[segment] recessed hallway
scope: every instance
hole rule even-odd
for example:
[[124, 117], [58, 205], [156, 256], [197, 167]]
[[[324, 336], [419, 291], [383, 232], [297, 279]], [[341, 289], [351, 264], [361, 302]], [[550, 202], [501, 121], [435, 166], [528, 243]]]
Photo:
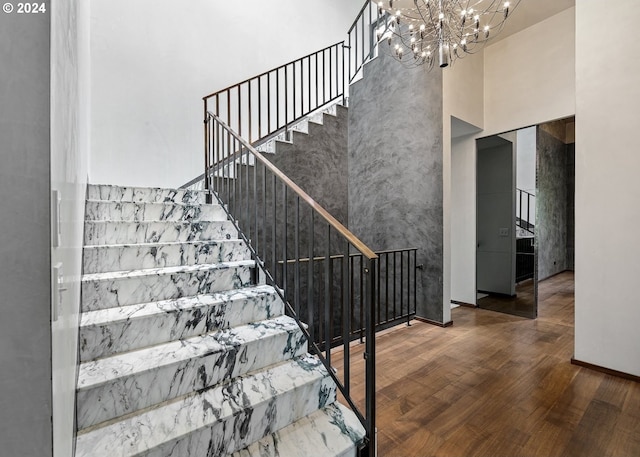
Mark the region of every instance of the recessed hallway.
[[573, 273], [563, 273], [539, 284], [539, 319], [531, 320], [485, 310], [460, 307], [452, 310], [454, 326], [444, 329], [414, 321], [411, 327], [400, 326], [377, 338], [378, 444], [380, 457], [472, 456], [513, 457], [546, 456], [640, 456], [640, 384], [576, 366], [569, 363], [573, 354], [574, 314]]

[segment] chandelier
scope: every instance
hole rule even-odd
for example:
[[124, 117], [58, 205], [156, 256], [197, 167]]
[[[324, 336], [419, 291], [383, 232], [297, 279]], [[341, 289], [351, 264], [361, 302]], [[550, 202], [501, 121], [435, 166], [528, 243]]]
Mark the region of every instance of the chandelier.
[[391, 53], [395, 58], [409, 66], [427, 65], [431, 68], [436, 60], [441, 68], [446, 67], [456, 59], [475, 52], [480, 49], [488, 40], [501, 32], [507, 19], [521, 0], [503, 1], [481, 0], [386, 0], [378, 2], [379, 15], [385, 20], [380, 22], [376, 32], [378, 41], [387, 41]]

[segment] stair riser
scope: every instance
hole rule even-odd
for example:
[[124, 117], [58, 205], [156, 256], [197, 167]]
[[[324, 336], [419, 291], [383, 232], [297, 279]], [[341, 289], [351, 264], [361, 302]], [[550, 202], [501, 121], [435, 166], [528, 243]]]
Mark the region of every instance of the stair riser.
[[133, 222], [156, 221], [223, 221], [227, 219], [227, 215], [222, 207], [218, 205], [178, 205], [170, 203], [140, 203], [87, 201], [85, 208], [85, 221], [120, 221]]
[[101, 200], [119, 202], [171, 202], [196, 204], [201, 203], [205, 203], [205, 193], [201, 191], [185, 190], [157, 189], [141, 188], [121, 187], [101, 185], [88, 185], [88, 200]]
[[173, 301], [158, 303], [158, 308], [165, 312], [142, 317], [136, 316], [136, 310], [141, 310], [143, 305], [119, 308], [114, 321], [104, 324], [93, 324], [89, 315], [83, 316], [80, 331], [80, 353], [81, 361], [85, 361], [179, 339], [184, 339], [217, 330], [221, 330], [282, 315], [284, 311], [284, 305], [281, 299], [274, 293], [249, 294], [240, 290], [229, 300], [225, 301], [210, 299], [208, 295], [200, 299], [201, 304], [196, 307], [185, 309], [178, 308]]
[[[238, 413], [233, 419], [215, 424], [210, 428], [196, 431], [183, 438], [159, 447], [141, 455], [148, 457], [179, 457], [190, 456], [215, 457], [222, 456], [243, 448], [264, 436], [265, 431], [270, 432], [280, 429], [297, 420], [313, 412], [318, 408], [335, 401], [336, 397], [335, 385], [326, 378], [321, 382], [317, 382], [311, 385], [304, 385], [292, 392], [288, 392], [282, 396], [269, 399], [251, 410], [244, 410], [238, 407]], [[225, 398], [218, 398], [213, 405], [223, 402]]]
[[103, 221], [101, 222], [85, 222], [85, 245], [131, 244], [136, 243], [174, 242], [200, 241], [234, 239], [238, 238], [238, 232], [230, 221], [195, 222], [191, 223], [181, 222], [117, 222]]
[[[297, 422], [259, 441], [252, 444], [248, 447], [229, 456], [230, 457], [279, 457], [284, 456], [297, 457], [318, 456], [345, 457], [357, 457], [359, 447], [362, 443], [365, 435], [365, 430], [353, 412], [338, 403], [334, 403], [309, 415]], [[330, 436], [330, 440], [325, 439]]]
[[[241, 332], [234, 328], [221, 344], [211, 338], [205, 339], [210, 342], [204, 346], [200, 337], [183, 342], [186, 347], [178, 350], [202, 355], [196, 358], [160, 366], [152, 371], [137, 375], [119, 377], [117, 381], [93, 388], [79, 389], [77, 393], [77, 414], [78, 428], [82, 429], [168, 400], [212, 386], [248, 372], [303, 355], [307, 350], [306, 340], [299, 328], [289, 326], [264, 329], [258, 338], [255, 332]], [[158, 354], [158, 359], [171, 360], [175, 358], [176, 354]], [[91, 371], [91, 362], [81, 369]]]
[[201, 294], [206, 294], [245, 287], [251, 283], [251, 268], [247, 266], [238, 266], [240, 267], [220, 268], [200, 271], [138, 277], [127, 277], [115, 279], [82, 281], [82, 305], [83, 311], [88, 311], [170, 299]]
[[245, 243], [239, 240], [230, 240], [228, 241], [182, 244], [171, 244], [144, 246], [97, 246], [85, 247], [83, 255], [83, 270], [85, 274], [105, 272], [155, 268], [201, 264], [207, 264], [250, 259], [250, 252]]
[[336, 398], [336, 385], [319, 361], [307, 356], [238, 379], [225, 386], [221, 386], [165, 404], [159, 409], [150, 410], [139, 415], [87, 433], [80, 433], [77, 440], [76, 457], [112, 457], [116, 448], [121, 456], [185, 457], [190, 456], [224, 456], [276, 431], [324, 406], [334, 402]]

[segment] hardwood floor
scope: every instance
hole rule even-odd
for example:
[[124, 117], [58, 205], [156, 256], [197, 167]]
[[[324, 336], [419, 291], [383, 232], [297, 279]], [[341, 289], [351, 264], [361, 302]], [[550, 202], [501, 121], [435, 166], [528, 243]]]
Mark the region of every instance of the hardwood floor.
[[[475, 456], [500, 457], [555, 456], [640, 457], [640, 384], [570, 364], [573, 353], [573, 273], [564, 273], [540, 283], [539, 318], [532, 320], [485, 310], [460, 307], [452, 310], [454, 325], [445, 329], [414, 321], [410, 327], [399, 326], [377, 337], [377, 420], [379, 457], [468, 457]], [[355, 345], [352, 351], [352, 374], [362, 369], [361, 345]], [[352, 394], [360, 405], [363, 398], [362, 375], [356, 375], [352, 385]], [[336, 353], [333, 364], [341, 370], [340, 354]]]
[[479, 308], [511, 314], [523, 317], [534, 318], [536, 313], [534, 285], [534, 281], [530, 279], [515, 285], [516, 295], [512, 297], [504, 295], [488, 294], [484, 297], [477, 300], [477, 304]]

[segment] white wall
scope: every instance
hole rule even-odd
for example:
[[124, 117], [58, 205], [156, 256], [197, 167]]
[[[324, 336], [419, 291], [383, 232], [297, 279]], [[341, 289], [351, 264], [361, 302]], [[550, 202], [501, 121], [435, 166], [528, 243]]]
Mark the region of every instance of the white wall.
[[562, 12], [492, 45], [484, 50], [484, 132], [486, 136], [530, 126], [551, 120], [567, 117], [575, 114], [575, 57], [574, 53], [575, 25], [575, 8], [570, 8]]
[[79, 0], [68, 1], [54, 0], [52, 6], [51, 87], [51, 188], [60, 192], [61, 200], [61, 245], [51, 249], [51, 265], [61, 264], [65, 290], [59, 295], [61, 299], [57, 319], [51, 323], [52, 336], [53, 449], [54, 457], [72, 456], [75, 434], [75, 393], [77, 374], [78, 330], [80, 311], [80, 285], [83, 236], [84, 204], [88, 169], [89, 141], [89, 102], [90, 98], [89, 69], [89, 14], [90, 2]]
[[451, 299], [469, 304], [476, 304], [476, 207], [475, 199], [476, 191], [476, 134], [472, 134], [451, 139], [451, 179], [452, 183], [451, 216], [451, 263], [452, 267], [451, 284]]
[[[450, 301], [455, 300], [475, 305], [475, 241], [476, 237], [475, 228], [475, 140], [476, 136], [471, 133], [479, 131], [484, 122], [483, 103], [484, 95], [483, 52], [456, 61], [443, 71], [443, 178], [444, 190], [443, 195], [444, 237], [443, 254], [444, 258], [443, 299], [444, 322], [450, 321]], [[468, 247], [473, 244], [473, 260], [468, 258]]]
[[[637, 5], [635, 1], [608, 2], [605, 8], [596, 0], [580, 0], [576, 7], [576, 195], [575, 207], [576, 225], [575, 270], [576, 274], [575, 359], [640, 376], [640, 300], [637, 287], [640, 258], [640, 245], [637, 240], [637, 228], [640, 223], [638, 204], [640, 200], [640, 157], [637, 153], [640, 92], [637, 76], [640, 72], [640, 60], [630, 55], [623, 44], [633, 42], [634, 14], [629, 14]], [[593, 31], [606, 31], [606, 40], [602, 40], [602, 34]]]
[[93, 0], [91, 4], [92, 128], [91, 182], [151, 186], [178, 186], [202, 173], [202, 96], [216, 91], [346, 38], [346, 33], [362, 5], [363, 0], [326, 0], [301, 3], [293, 0], [226, 2], [207, 0], [160, 2], [156, 0]]

